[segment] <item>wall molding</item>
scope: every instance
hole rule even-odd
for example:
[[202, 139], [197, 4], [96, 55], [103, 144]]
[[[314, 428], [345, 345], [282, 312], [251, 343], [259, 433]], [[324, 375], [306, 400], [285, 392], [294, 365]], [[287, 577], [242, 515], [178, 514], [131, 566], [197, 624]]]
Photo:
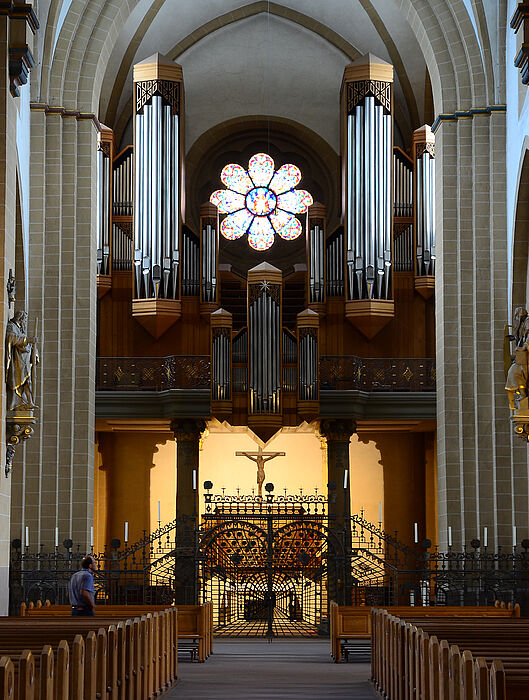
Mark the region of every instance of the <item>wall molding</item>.
[[431, 128], [434, 133], [437, 130], [443, 122], [450, 121], [457, 121], [460, 119], [467, 119], [475, 117], [473, 116], [484, 115], [489, 116], [495, 112], [504, 113], [507, 111], [507, 105], [503, 104], [496, 105], [490, 105], [486, 107], [480, 107], [467, 110], [459, 110], [452, 113], [442, 113], [437, 116]]
[[63, 118], [75, 118], [78, 120], [90, 120], [93, 122], [94, 126], [98, 132], [102, 132], [103, 126], [95, 114], [87, 112], [82, 112], [78, 110], [57, 106], [52, 106], [47, 103], [39, 102], [30, 102], [30, 110], [45, 112], [46, 115], [57, 115]]

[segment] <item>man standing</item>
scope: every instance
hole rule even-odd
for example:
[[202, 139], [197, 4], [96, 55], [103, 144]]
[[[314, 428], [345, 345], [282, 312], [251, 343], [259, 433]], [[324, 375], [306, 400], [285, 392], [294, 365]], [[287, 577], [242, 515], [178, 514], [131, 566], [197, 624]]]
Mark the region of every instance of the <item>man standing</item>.
[[97, 563], [93, 556], [88, 555], [83, 558], [81, 563], [82, 569], [74, 574], [69, 581], [68, 589], [70, 602], [72, 606], [71, 616], [94, 616], [95, 612], [95, 590], [94, 586], [93, 573], [97, 568]]

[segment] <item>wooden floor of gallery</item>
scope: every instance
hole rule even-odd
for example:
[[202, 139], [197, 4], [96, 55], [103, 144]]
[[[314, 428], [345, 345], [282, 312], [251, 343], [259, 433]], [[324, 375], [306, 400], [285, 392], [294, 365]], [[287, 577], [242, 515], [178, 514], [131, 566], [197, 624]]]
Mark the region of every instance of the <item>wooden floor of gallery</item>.
[[179, 683], [165, 698], [173, 700], [220, 700], [225, 698], [252, 700], [277, 700], [297, 698], [328, 700], [372, 700], [377, 697], [369, 682], [370, 665], [366, 663], [351, 663], [333, 664], [329, 652], [329, 640], [292, 640], [278, 639], [269, 644], [266, 639], [243, 640], [214, 639], [214, 654], [204, 663], [188, 662], [183, 659], [179, 660]]

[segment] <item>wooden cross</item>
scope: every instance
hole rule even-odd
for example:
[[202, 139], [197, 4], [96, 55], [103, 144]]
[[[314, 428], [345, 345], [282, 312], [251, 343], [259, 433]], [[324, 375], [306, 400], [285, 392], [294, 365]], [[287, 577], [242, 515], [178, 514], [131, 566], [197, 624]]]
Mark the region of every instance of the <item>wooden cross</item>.
[[235, 456], [242, 456], [246, 457], [257, 464], [257, 474], [258, 496], [262, 498], [262, 488], [265, 478], [265, 473], [264, 466], [265, 462], [280, 456], [286, 456], [286, 452], [264, 452], [260, 446], [259, 447], [257, 452], [243, 451], [237, 451]]

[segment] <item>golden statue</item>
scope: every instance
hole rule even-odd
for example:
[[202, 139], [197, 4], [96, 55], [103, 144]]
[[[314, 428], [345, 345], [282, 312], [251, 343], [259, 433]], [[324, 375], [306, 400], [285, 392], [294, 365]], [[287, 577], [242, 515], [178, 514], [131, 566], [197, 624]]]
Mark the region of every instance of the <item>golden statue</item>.
[[35, 364], [39, 362], [39, 358], [36, 346], [36, 337], [27, 337], [27, 315], [25, 311], [16, 311], [13, 317], [8, 322], [6, 332], [6, 371], [7, 411], [36, 408], [33, 398], [33, 373]]
[[[509, 334], [506, 327], [504, 346], [504, 361], [506, 372], [506, 384], [505, 388], [508, 394], [509, 406], [512, 412], [512, 418], [515, 434], [528, 441], [529, 437], [529, 407], [528, 390], [529, 368], [529, 315], [526, 308], [520, 306], [515, 309], [512, 330], [512, 334]], [[514, 356], [510, 353], [511, 342], [514, 346]]]

